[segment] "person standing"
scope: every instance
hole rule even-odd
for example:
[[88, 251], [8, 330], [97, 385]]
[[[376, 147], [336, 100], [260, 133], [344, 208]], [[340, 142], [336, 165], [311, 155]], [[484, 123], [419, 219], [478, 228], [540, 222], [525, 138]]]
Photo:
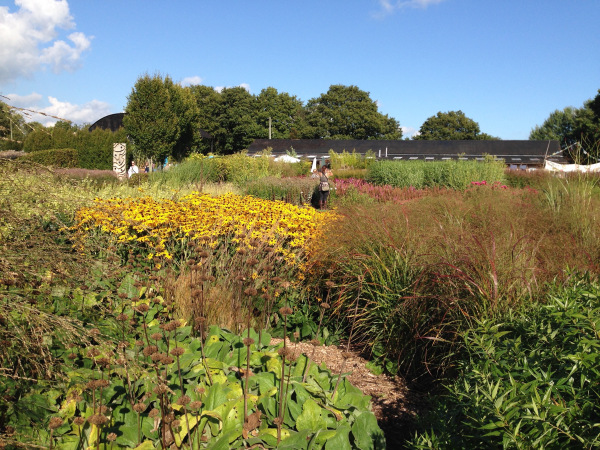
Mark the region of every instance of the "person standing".
[[131, 165], [131, 166], [128, 171], [128, 177], [131, 178], [133, 174], [137, 174], [139, 173], [139, 169], [134, 160], [132, 160]]
[[324, 164], [321, 168], [319, 180], [319, 206], [321, 210], [326, 208], [327, 200], [329, 195], [330, 187], [329, 182], [329, 178], [332, 174]]

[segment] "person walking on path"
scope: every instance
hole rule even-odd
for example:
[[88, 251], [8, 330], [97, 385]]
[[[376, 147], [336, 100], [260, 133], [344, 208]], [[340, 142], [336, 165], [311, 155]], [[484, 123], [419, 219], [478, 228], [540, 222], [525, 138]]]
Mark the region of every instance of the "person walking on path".
[[329, 178], [332, 174], [332, 172], [328, 170], [324, 164], [321, 168], [319, 180], [319, 206], [321, 210], [326, 209], [327, 200], [329, 195], [330, 187], [329, 182]]

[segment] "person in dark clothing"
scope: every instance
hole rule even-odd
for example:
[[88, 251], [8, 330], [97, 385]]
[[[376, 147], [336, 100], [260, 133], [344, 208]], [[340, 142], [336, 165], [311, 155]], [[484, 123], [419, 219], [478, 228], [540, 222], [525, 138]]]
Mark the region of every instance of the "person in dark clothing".
[[327, 200], [329, 195], [330, 187], [329, 182], [329, 178], [332, 174], [330, 170], [324, 165], [320, 169], [319, 186], [319, 205], [320, 209], [326, 209]]

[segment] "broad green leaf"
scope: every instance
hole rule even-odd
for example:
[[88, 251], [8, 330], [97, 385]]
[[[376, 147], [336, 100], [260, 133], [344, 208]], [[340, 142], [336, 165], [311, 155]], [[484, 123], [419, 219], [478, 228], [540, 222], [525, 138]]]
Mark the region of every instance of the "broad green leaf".
[[326, 428], [326, 422], [322, 415], [322, 409], [313, 399], [308, 399], [302, 406], [302, 413], [298, 417], [296, 421], [296, 428], [298, 431], [307, 430], [311, 430], [315, 431], [321, 428]]
[[380, 448], [385, 448], [385, 438], [377, 423], [377, 421], [373, 413], [369, 412], [362, 412], [355, 420], [351, 429], [355, 445], [362, 450], [368, 450]]
[[350, 429], [351, 428], [347, 425], [339, 427], [334, 437], [330, 438], [325, 445], [325, 450], [351, 450], [352, 448], [349, 438]]

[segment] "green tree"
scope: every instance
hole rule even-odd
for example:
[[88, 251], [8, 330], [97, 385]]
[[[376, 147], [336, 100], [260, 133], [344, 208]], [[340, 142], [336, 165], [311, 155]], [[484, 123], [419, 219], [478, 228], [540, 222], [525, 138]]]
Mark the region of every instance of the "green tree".
[[398, 121], [379, 112], [376, 102], [371, 99], [368, 92], [363, 91], [355, 86], [331, 85], [327, 93], [308, 101], [306, 107], [306, 112], [309, 128], [303, 137], [312, 138], [351, 139], [401, 139], [402, 134]]
[[258, 130], [257, 138], [269, 138], [269, 118], [271, 123], [271, 137], [275, 139], [288, 139], [293, 135], [298, 136], [306, 127], [304, 119], [302, 101], [296, 97], [284, 92], [280, 94], [273, 86], [262, 90], [256, 98], [257, 110], [256, 120], [259, 127]]
[[218, 128], [214, 132], [216, 150], [224, 154], [232, 154], [246, 149], [259, 134], [259, 127], [256, 121], [257, 111], [255, 99], [245, 88], [241, 87], [224, 88], [221, 92], [220, 102], [217, 111]]
[[421, 126], [418, 134], [413, 138], [420, 140], [485, 140], [498, 139], [485, 133], [481, 133], [479, 124], [472, 119], [468, 118], [460, 109], [459, 111], [439, 112], [434, 116], [429, 117]]
[[160, 75], [150, 76], [146, 74], [138, 79], [128, 98], [123, 124], [128, 135], [133, 142], [136, 152], [143, 158], [151, 158], [160, 163], [170, 156], [181, 157], [191, 150], [194, 122], [197, 118], [197, 108], [191, 93], [173, 82], [168, 75], [163, 79]]
[[221, 99], [221, 95], [213, 87], [201, 85], [193, 85], [188, 88], [194, 97], [198, 110], [198, 115], [197, 120], [198, 128], [194, 138], [194, 147], [200, 153], [206, 154], [214, 150], [214, 145], [211, 139], [203, 138], [200, 133], [200, 129], [205, 131], [211, 135], [214, 136], [219, 128], [219, 123], [218, 116]]
[[0, 101], [0, 150], [21, 150], [23, 147], [23, 143], [27, 134], [27, 129], [24, 118], [13, 109], [12, 107], [5, 103]]
[[563, 148], [573, 144], [576, 140], [575, 132], [578, 109], [573, 107], [567, 107], [562, 110], [554, 110], [541, 126], [535, 126], [532, 130], [529, 137], [530, 140], [558, 140]]

